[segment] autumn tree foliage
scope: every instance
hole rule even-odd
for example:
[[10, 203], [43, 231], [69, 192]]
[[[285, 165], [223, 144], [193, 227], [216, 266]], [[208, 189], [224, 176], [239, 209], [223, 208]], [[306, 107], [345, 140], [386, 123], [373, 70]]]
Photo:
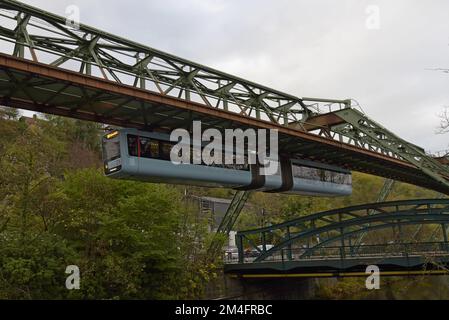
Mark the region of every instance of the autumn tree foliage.
[[[183, 203], [183, 193], [176, 188], [167, 186], [125, 181], [116, 181], [105, 177], [101, 171], [99, 148], [101, 129], [98, 125], [55, 117], [25, 122], [11, 117], [2, 117], [0, 124], [0, 299], [176, 299], [197, 298], [201, 296], [204, 279], [198, 276], [209, 272], [197, 257], [203, 253], [203, 243], [197, 241], [208, 228], [201, 228], [201, 221], [192, 218], [196, 211]], [[78, 266], [81, 273], [81, 289], [70, 291], [65, 286], [65, 268], [70, 265]], [[193, 252], [198, 259], [191, 258]]]

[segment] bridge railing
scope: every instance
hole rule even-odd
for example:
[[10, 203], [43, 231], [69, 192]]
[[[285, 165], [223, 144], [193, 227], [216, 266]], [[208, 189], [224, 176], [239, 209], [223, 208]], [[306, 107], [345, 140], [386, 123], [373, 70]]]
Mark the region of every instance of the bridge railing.
[[[364, 245], [355, 250], [355, 246], [335, 246], [323, 247], [307, 255], [303, 255], [307, 252], [307, 248], [299, 248], [283, 249], [264, 260], [263, 262], [276, 262], [299, 261], [324, 260], [342, 260], [366, 258], [377, 258], [381, 259], [391, 257], [402, 257], [423, 256], [427, 257], [444, 256], [449, 255], [449, 242], [438, 242], [408, 243], [392, 243], [384, 244]], [[259, 255], [257, 252], [249, 251], [245, 253], [243, 263], [253, 263]], [[226, 264], [239, 263], [238, 258], [234, 255], [225, 255], [224, 260]]]

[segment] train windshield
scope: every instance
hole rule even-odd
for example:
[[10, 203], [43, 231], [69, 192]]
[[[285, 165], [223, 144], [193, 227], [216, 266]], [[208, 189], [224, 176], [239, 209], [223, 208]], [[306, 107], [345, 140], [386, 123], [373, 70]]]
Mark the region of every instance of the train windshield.
[[118, 131], [113, 131], [115, 132], [109, 133], [103, 137], [103, 154], [105, 173], [108, 174], [121, 170], [120, 140], [120, 135]]
[[299, 178], [319, 181], [345, 185], [352, 185], [352, 176], [350, 172], [347, 173], [321, 169], [309, 167], [304, 166], [292, 165], [293, 173], [294, 178]]

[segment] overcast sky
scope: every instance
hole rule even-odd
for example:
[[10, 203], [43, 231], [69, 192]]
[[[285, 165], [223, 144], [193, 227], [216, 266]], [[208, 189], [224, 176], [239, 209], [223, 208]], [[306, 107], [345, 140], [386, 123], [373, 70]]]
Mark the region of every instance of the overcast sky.
[[[336, 0], [166, 0], [162, 1], [146, 0], [105, 0], [24, 0], [24, 2], [64, 16], [67, 5], [78, 5], [81, 11], [81, 22], [177, 55], [301, 97], [342, 98], [352, 98], [358, 101], [369, 116], [407, 140], [422, 146], [428, 151], [438, 151], [449, 148], [449, 136], [435, 135], [439, 121], [437, 116], [444, 106], [449, 106], [449, 74], [426, 70], [435, 67], [449, 68], [449, 0], [398, 0], [392, 1]], [[379, 11], [379, 25], [376, 20], [376, 7]]]

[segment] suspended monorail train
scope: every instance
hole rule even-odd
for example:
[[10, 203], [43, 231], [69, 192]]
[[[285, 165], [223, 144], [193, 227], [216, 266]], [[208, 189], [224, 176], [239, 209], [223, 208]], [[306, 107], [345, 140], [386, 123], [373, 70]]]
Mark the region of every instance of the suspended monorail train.
[[264, 176], [260, 174], [260, 165], [248, 164], [245, 156], [245, 164], [215, 164], [211, 165], [201, 164], [175, 164], [170, 159], [171, 150], [176, 143], [171, 141], [168, 134], [156, 132], [146, 132], [135, 129], [122, 129], [108, 132], [103, 138], [103, 149], [104, 167], [106, 176], [117, 179], [123, 179], [162, 183], [190, 185], [208, 187], [217, 187], [232, 188], [238, 190], [253, 190], [277, 193], [297, 194], [315, 196], [346, 196], [352, 194], [352, 177], [351, 172], [345, 169], [329, 165], [306, 160], [280, 158], [277, 174]]

